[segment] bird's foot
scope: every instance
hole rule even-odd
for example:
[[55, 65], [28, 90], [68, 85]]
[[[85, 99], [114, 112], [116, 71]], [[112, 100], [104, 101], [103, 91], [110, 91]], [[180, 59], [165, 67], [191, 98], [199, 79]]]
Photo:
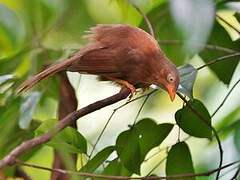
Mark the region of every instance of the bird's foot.
[[137, 91], [136, 90], [136, 89], [133, 85], [128, 82], [124, 80], [113, 78], [111, 78], [109, 79], [115, 82], [120, 85], [129, 89], [131, 94], [130, 94], [129, 98], [130, 100], [133, 96], [134, 95], [135, 95]]

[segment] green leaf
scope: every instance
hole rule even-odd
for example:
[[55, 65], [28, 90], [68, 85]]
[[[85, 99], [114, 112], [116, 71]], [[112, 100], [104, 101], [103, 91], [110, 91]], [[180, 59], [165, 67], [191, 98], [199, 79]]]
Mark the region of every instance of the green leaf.
[[[116, 149], [119, 157], [121, 161], [126, 168], [132, 172], [139, 174], [140, 174], [140, 167], [142, 162], [144, 161], [145, 157], [150, 150], [155, 147], [161, 144], [161, 143], [167, 136], [170, 132], [172, 130], [173, 126], [172, 124], [168, 124], [166, 123], [157, 125], [153, 120], [149, 118], [145, 118], [145, 119], [140, 120], [135, 126], [128, 130], [121, 133], [118, 137], [116, 143]], [[151, 129], [151, 131], [148, 130]]]
[[[55, 135], [50, 142], [49, 142], [46, 144], [60, 151], [65, 151], [71, 153], [86, 153], [87, 151], [87, 142], [83, 135], [75, 129], [71, 127], [68, 127], [66, 128]], [[58, 122], [54, 119], [50, 119], [43, 122], [35, 131], [35, 136], [38, 136], [43, 134], [49, 131], [51, 131], [56, 124]]]
[[[220, 50], [216, 50], [205, 48], [200, 54], [201, 58], [203, 59], [205, 63], [207, 63], [214, 59], [239, 51], [240, 47], [240, 46], [239, 42], [233, 42], [229, 35], [223, 27], [217, 22], [215, 22], [212, 32], [209, 39], [208, 44], [222, 47], [229, 49], [228, 51]], [[217, 76], [223, 83], [228, 84], [230, 83], [231, 79], [240, 59], [239, 57], [231, 57], [233, 58], [228, 58], [228, 59], [211, 65], [209, 67]]]
[[171, 12], [178, 27], [181, 31], [184, 38], [184, 44], [185, 48], [193, 54], [197, 53], [203, 48], [206, 43], [212, 27], [214, 20], [215, 17], [214, 2], [213, 0], [193, 0], [195, 1], [189, 0], [170, 0], [170, 4]]
[[39, 136], [47, 132], [56, 125], [57, 121], [56, 119], [48, 119], [50, 120], [46, 120], [42, 123], [41, 124], [35, 131], [35, 136]]
[[81, 169], [79, 170], [82, 172], [86, 172], [93, 173], [99, 166], [103, 164], [112, 153], [115, 149], [115, 146], [109, 146], [105, 148], [96, 154], [92, 159], [88, 161], [86, 165]]
[[[168, 135], [171, 131], [173, 127], [173, 124], [165, 123], [157, 125], [153, 120], [149, 118], [145, 118], [145, 119], [140, 120], [134, 127], [137, 131], [139, 139], [140, 150], [141, 156], [141, 161], [142, 163], [145, 158], [145, 157], [150, 150], [155, 147], [161, 144], [162, 142]], [[151, 130], [151, 131], [148, 130], [152, 129]]]
[[206, 123], [198, 116], [192, 111], [188, 105], [184, 106], [182, 109], [178, 110], [175, 114], [175, 119], [180, 128], [185, 132], [190, 135], [196, 137], [203, 138], [207, 138], [211, 139], [212, 137], [212, 131], [210, 127], [206, 124], [207, 122], [210, 126], [211, 124], [211, 118], [209, 113], [207, 109], [202, 102], [196, 99], [192, 99], [194, 100], [190, 100], [189, 102], [194, 109], [207, 121]]
[[239, 126], [236, 126], [234, 134], [234, 142], [235, 146], [239, 153], [240, 151], [240, 124], [237, 125]]
[[106, 175], [122, 176], [131, 176], [132, 173], [127, 170], [122, 164], [118, 158], [117, 158], [113, 160], [109, 162], [109, 163], [105, 169], [104, 168], [103, 174]]
[[33, 114], [38, 103], [40, 99], [40, 95], [41, 96], [39, 92], [32, 92], [28, 94], [28, 95], [22, 104], [21, 103], [20, 112], [19, 125], [21, 129], [27, 129], [29, 126], [32, 119]]
[[[154, 29], [156, 36], [155, 38], [158, 40], [162, 50], [167, 56], [167, 57], [177, 65], [182, 65], [187, 57], [188, 55], [184, 49], [183, 50], [183, 45], [179, 42], [183, 40], [183, 39], [180, 32], [178, 30], [173, 19], [172, 18], [168, 4], [169, 3], [163, 3], [157, 6], [148, 13], [147, 12], [147, 16], [154, 27]], [[146, 30], [148, 30], [147, 26], [146, 26], [144, 21], [142, 20], [140, 27]]]
[[139, 134], [138, 134], [136, 129], [134, 128], [131, 129], [123, 132], [118, 136], [116, 143], [116, 147], [117, 153], [120, 159], [123, 164], [128, 170], [137, 174], [140, 174], [141, 157], [141, 153], [139, 139]]
[[[169, 176], [173, 175], [189, 173], [193, 173], [195, 172], [194, 169], [190, 151], [188, 145], [184, 142], [180, 142], [172, 146], [172, 147], [168, 154], [167, 158], [166, 167], [166, 175]], [[179, 180], [194, 180], [197, 178], [193, 177], [188, 177], [190, 178], [182, 177], [184, 178], [179, 178]]]
[[191, 65], [189, 64], [186, 65], [178, 67], [178, 69], [180, 76], [180, 83], [178, 88], [178, 92], [180, 92], [187, 96], [191, 98], [193, 98], [193, 88], [194, 84], [197, 74], [197, 69]]
[[13, 53], [18, 49], [19, 45], [22, 45], [22, 43], [25, 37], [25, 29], [22, 22], [20, 20], [12, 10], [11, 10], [7, 7], [1, 4], [0, 5], [0, 40], [1, 38], [0, 45], [1, 48], [0, 57], [5, 57]]
[[72, 153], [86, 153], [87, 151], [87, 142], [83, 135], [75, 129], [70, 127], [68, 127], [54, 136], [54, 137], [51, 141], [47, 143], [50, 146], [60, 151], [62, 151]]

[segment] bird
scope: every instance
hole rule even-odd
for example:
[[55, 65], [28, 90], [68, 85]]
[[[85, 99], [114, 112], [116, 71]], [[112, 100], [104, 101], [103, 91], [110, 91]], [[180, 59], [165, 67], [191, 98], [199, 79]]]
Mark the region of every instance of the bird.
[[145, 31], [137, 27], [124, 24], [98, 24], [97, 26], [91, 27], [84, 37], [88, 39], [88, 43], [73, 55], [65, 60], [56, 63], [50, 66], [41, 72], [35, 75], [21, 84], [18, 90], [19, 93], [27, 91], [40, 81], [62, 71], [78, 72], [82, 74], [88, 74], [97, 75], [101, 81], [111, 81], [121, 86], [129, 89], [132, 95], [136, 93], [136, 89], [139, 88], [145, 89], [153, 85], [163, 88], [169, 95], [172, 102], [175, 98], [176, 92], [179, 85], [179, 79], [180, 79], [178, 71], [176, 67], [167, 57], [160, 47], [155, 38]]

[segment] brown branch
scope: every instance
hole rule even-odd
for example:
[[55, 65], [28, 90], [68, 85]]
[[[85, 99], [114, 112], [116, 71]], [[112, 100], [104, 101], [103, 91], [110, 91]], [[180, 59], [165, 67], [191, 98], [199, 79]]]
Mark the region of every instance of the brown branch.
[[202, 114], [200, 113], [193, 107], [192, 106], [185, 98], [184, 96], [179, 93], [176, 94], [186, 103], [193, 113], [194, 113], [212, 130], [217, 141], [219, 149], [220, 156], [219, 165], [219, 170], [217, 171], [216, 180], [219, 178], [220, 173], [223, 161], [223, 150], [219, 136], [217, 132], [214, 127], [210, 124], [208, 122]]
[[120, 92], [114, 95], [89, 105], [77, 111], [72, 112], [60, 121], [50, 130], [46, 133], [42, 135], [26, 141], [20, 144], [1, 160], [0, 161], [0, 169], [1, 169], [7, 166], [15, 164], [18, 157], [23, 154], [27, 151], [37, 146], [47, 142], [57, 133], [69, 125], [70, 125], [74, 122], [81, 117], [100, 109], [107, 106], [115, 103], [126, 98], [130, 93], [129, 89], [123, 88]]
[[74, 171], [65, 170], [61, 169], [53, 169], [32, 164], [22, 162], [17, 160], [17, 164], [21, 166], [25, 166], [38, 169], [49, 171], [56, 171], [63, 174], [73, 174], [78, 175], [82, 177], [88, 177], [95, 178], [108, 179], [125, 180], [134, 179], [149, 180], [168, 179], [180, 179], [192, 177], [209, 176], [219, 171], [220, 170], [225, 169], [234, 165], [240, 162], [240, 160], [227, 164], [219, 168], [214, 169], [206, 172], [200, 173], [191, 173], [181, 174], [169, 176], [153, 176], [137, 177], [119, 176], [115, 176], [105, 175], [90, 173], [86, 173]]

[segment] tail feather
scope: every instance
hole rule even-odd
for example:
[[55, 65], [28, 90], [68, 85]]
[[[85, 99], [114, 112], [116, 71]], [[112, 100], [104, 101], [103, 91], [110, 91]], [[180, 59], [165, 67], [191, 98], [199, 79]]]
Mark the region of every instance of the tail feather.
[[70, 66], [73, 62], [81, 57], [80, 55], [76, 55], [72, 57], [71, 57], [68, 59], [55, 64], [54, 64], [41, 72], [37, 74], [30, 79], [26, 81], [22, 84], [20, 85], [18, 89], [18, 93], [24, 92], [30, 89], [31, 88], [40, 81], [59, 72], [66, 69]]

